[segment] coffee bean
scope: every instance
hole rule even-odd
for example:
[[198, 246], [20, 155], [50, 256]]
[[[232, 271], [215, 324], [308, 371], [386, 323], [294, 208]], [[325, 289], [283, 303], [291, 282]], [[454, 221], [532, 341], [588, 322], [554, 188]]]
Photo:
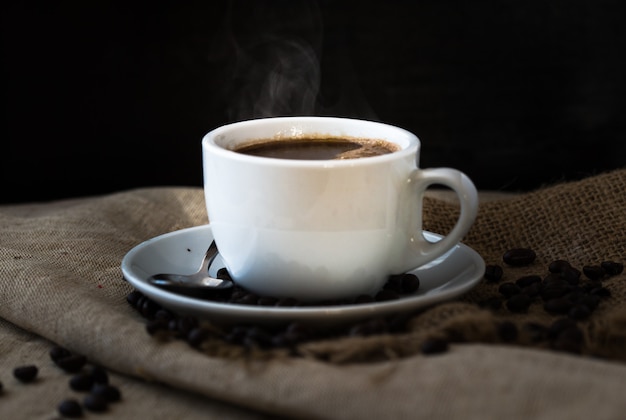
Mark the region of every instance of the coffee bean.
[[176, 318], [173, 326], [170, 322], [170, 329], [174, 326], [174, 331], [178, 333], [180, 337], [186, 337], [192, 329], [198, 326], [198, 319], [192, 316], [186, 315]]
[[515, 248], [507, 251], [503, 256], [503, 261], [507, 264], [511, 266], [526, 266], [530, 264], [535, 261], [536, 257], [536, 253], [532, 249], [526, 248]]
[[156, 312], [160, 309], [161, 309], [159, 305], [155, 302], [149, 299], [144, 299], [141, 304], [138, 308], [142, 316], [148, 319], [153, 319]]
[[594, 311], [600, 303], [601, 297], [600, 297], [596, 295], [586, 295], [581, 299], [580, 303], [586, 306], [591, 310], [589, 311]]
[[533, 283], [523, 288], [522, 289], [521, 293], [522, 293], [532, 298], [533, 298], [540, 295], [541, 289], [542, 288], [541, 283]]
[[387, 280], [384, 285], [383, 284], [382, 290], [389, 290], [393, 291], [397, 293], [400, 293], [401, 285], [401, 279], [402, 275], [392, 275], [387, 278]]
[[549, 280], [545, 280], [540, 292], [541, 297], [545, 301], [561, 297], [567, 294], [571, 289], [571, 285], [565, 280], [558, 278], [550, 278]]
[[259, 298], [256, 294], [250, 293], [246, 293], [244, 296], [239, 299], [236, 303], [246, 305], [256, 305], [259, 299]]
[[73, 373], [77, 372], [83, 368], [87, 361], [86, 357], [82, 355], [75, 355], [74, 354], [54, 361], [56, 365], [66, 372]]
[[3, 384], [0, 380], [0, 395], [2, 393], [3, 389]]
[[38, 373], [38, 368], [34, 365], [26, 365], [17, 367], [13, 370], [13, 374], [15, 378], [24, 383], [28, 383], [33, 381], [36, 377]]
[[257, 326], [251, 326], [247, 331], [243, 338], [242, 342], [245, 347], [252, 347], [267, 348], [272, 346], [272, 336], [269, 332], [262, 328]]
[[87, 373], [88, 374], [93, 378], [94, 383], [104, 384], [108, 384], [109, 382], [109, 378], [108, 373], [103, 367], [99, 366], [90, 366], [92, 367], [88, 368]]
[[589, 265], [583, 267], [583, 272], [587, 278], [591, 279], [592, 280], [598, 280], [604, 277], [605, 275], [605, 270], [599, 265]]
[[73, 418], [82, 417], [83, 413], [82, 407], [78, 401], [74, 399], [66, 399], [59, 404], [57, 408], [60, 414], [65, 417]]
[[401, 283], [401, 287], [400, 292], [403, 294], [408, 294], [415, 293], [419, 289], [420, 283], [419, 277], [414, 274], [408, 273], [402, 276]]
[[575, 321], [571, 319], [567, 318], [560, 318], [552, 322], [548, 329], [548, 338], [553, 339], [561, 335], [565, 331], [571, 329], [576, 329], [578, 328]]
[[366, 336], [384, 333], [387, 332], [387, 324], [383, 320], [379, 319], [375, 319], [360, 323], [353, 326], [350, 330], [349, 334], [353, 336]]
[[489, 282], [499, 282], [501, 279], [503, 275], [503, 270], [501, 266], [497, 265], [487, 265], [485, 268], [484, 278]]
[[561, 271], [560, 276], [562, 278], [566, 281], [571, 285], [578, 285], [580, 280], [581, 272], [581, 271], [573, 267], [569, 267], [565, 268]]
[[508, 298], [521, 293], [521, 288], [514, 283], [510, 282], [506, 282], [501, 284], [498, 289], [499, 293]]
[[400, 298], [399, 294], [397, 292], [390, 290], [380, 290], [375, 296], [375, 300], [379, 302], [394, 300], [396, 300]]
[[543, 280], [542, 279], [539, 275], [530, 275], [519, 278], [515, 282], [515, 284], [521, 288], [524, 288], [529, 286], [535, 283], [539, 283]]
[[69, 384], [70, 388], [76, 391], [86, 391], [90, 390], [94, 383], [94, 377], [86, 373], [82, 373], [74, 376], [70, 379]]
[[604, 287], [597, 287], [593, 289], [590, 292], [591, 295], [596, 296], [603, 298], [609, 297], [612, 295], [611, 294], [610, 290]]
[[112, 385], [100, 383], [95, 383], [91, 389], [91, 395], [102, 397], [107, 403], [118, 402], [121, 398], [121, 394], [120, 390], [116, 387]]
[[568, 261], [564, 260], [555, 260], [549, 264], [548, 269], [551, 273], [561, 273], [564, 269], [572, 267]]
[[199, 327], [195, 327], [189, 331], [188, 335], [187, 335], [186, 339], [189, 345], [193, 347], [199, 347], [205, 340], [209, 338], [211, 332], [207, 328]]
[[624, 269], [624, 265], [621, 263], [610, 261], [605, 261], [601, 263], [601, 267], [603, 268], [607, 275], [611, 276], [618, 275], [622, 273]]
[[422, 344], [420, 349], [423, 354], [428, 355], [437, 354], [446, 352], [449, 348], [448, 341], [441, 338], [430, 338], [425, 340]]
[[571, 318], [575, 320], [582, 320], [586, 319], [590, 316], [591, 312], [591, 310], [585, 305], [576, 305], [569, 310], [568, 315]]
[[137, 308], [138, 303], [140, 299], [144, 296], [140, 291], [134, 290], [127, 294], [126, 299], [129, 304], [134, 308]]
[[67, 357], [71, 355], [71, 352], [67, 349], [60, 346], [55, 346], [50, 349], [49, 354], [52, 361], [56, 361], [63, 358]]
[[162, 321], [166, 323], [175, 318], [175, 315], [171, 312], [163, 308], [159, 308], [155, 313], [154, 316], [154, 320], [157, 321]]
[[97, 395], [89, 394], [83, 400], [83, 404], [86, 409], [93, 412], [105, 412], [108, 408], [108, 404], [105, 398], [101, 396]]
[[529, 307], [531, 303], [531, 298], [524, 294], [520, 293], [512, 296], [506, 301], [506, 305], [508, 309], [512, 312], [520, 313], [521, 312], [525, 312]]
[[169, 322], [165, 320], [161, 319], [154, 319], [148, 321], [145, 326], [146, 330], [149, 335], [155, 335], [161, 332], [167, 331], [169, 328]]
[[544, 310], [550, 313], [555, 314], [567, 314], [570, 310], [572, 308], [572, 304], [569, 299], [563, 297], [559, 297], [545, 301], [544, 306]]

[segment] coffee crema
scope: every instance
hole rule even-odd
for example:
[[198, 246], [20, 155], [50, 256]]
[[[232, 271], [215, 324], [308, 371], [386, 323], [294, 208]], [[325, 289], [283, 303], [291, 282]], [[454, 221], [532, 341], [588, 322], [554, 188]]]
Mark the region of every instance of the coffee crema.
[[395, 152], [401, 149], [395, 144], [381, 139], [326, 137], [304, 137], [299, 138], [279, 140], [273, 139], [261, 140], [246, 144], [234, 149], [235, 152], [253, 156], [283, 159], [304, 160], [334, 160], [355, 159], [378, 156]]

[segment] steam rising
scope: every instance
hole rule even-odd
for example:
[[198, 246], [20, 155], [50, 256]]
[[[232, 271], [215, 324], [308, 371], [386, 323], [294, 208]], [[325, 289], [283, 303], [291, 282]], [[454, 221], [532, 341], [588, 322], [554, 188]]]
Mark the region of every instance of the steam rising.
[[[225, 74], [222, 95], [226, 98], [228, 117], [231, 121], [274, 116], [303, 115], [326, 115], [347, 116], [374, 119], [373, 113], [363, 98], [346, 54], [338, 48], [341, 40], [324, 38], [324, 26], [321, 12], [315, 2], [293, 0], [289, 2], [231, 2], [222, 32], [218, 35], [212, 57], [215, 62], [224, 66]], [[321, 58], [325, 59], [328, 67], [339, 80], [331, 80], [322, 95], [322, 75]], [[321, 51], [328, 45], [333, 47], [331, 53]], [[222, 53], [216, 56], [215, 51]]]

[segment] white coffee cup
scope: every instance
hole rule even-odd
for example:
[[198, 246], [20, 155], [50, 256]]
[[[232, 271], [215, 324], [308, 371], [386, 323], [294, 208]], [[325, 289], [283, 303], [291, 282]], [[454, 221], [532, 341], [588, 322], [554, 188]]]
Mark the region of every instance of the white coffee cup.
[[[371, 121], [330, 117], [275, 117], [231, 123], [212, 130], [202, 138], [205, 201], [213, 235], [227, 269], [237, 284], [259, 295], [277, 297], [291, 297], [304, 301], [313, 301], [354, 297], [363, 294], [375, 294], [385, 283], [389, 275], [403, 273], [432, 261], [458, 244], [470, 228], [476, 216], [478, 205], [477, 192], [471, 180], [458, 170], [449, 168], [422, 169], [418, 167], [420, 142], [414, 134], [398, 127]], [[397, 145], [399, 150], [379, 156], [344, 160], [295, 160], [252, 156], [233, 151], [244, 144], [261, 139], [292, 139], [309, 135], [360, 138], [382, 139]], [[433, 184], [445, 185], [457, 193], [460, 205], [460, 215], [453, 229], [440, 241], [428, 242], [422, 233], [422, 201], [425, 190]]]

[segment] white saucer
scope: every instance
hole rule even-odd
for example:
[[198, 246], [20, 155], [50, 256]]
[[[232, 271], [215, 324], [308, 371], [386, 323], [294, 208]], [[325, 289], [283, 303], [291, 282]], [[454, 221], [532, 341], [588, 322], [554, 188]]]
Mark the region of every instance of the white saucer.
[[[210, 225], [204, 225], [171, 232], [155, 237], [136, 246], [128, 252], [122, 260], [121, 267], [125, 279], [146, 296], [175, 313], [191, 315], [221, 323], [278, 323], [296, 321], [317, 324], [338, 324], [368, 318], [384, 316], [400, 312], [415, 311], [459, 296], [473, 288], [484, 276], [485, 264], [480, 255], [466, 245], [460, 244], [438, 259], [413, 271], [420, 279], [420, 287], [416, 293], [396, 300], [363, 304], [332, 306], [276, 307], [221, 303], [185, 296], [164, 290], [148, 283], [146, 278], [157, 273], [169, 273], [190, 274], [196, 271], [213, 238]], [[218, 255], [210, 270], [213, 275], [225, 265]], [[442, 236], [425, 231], [426, 239], [437, 242]]]

